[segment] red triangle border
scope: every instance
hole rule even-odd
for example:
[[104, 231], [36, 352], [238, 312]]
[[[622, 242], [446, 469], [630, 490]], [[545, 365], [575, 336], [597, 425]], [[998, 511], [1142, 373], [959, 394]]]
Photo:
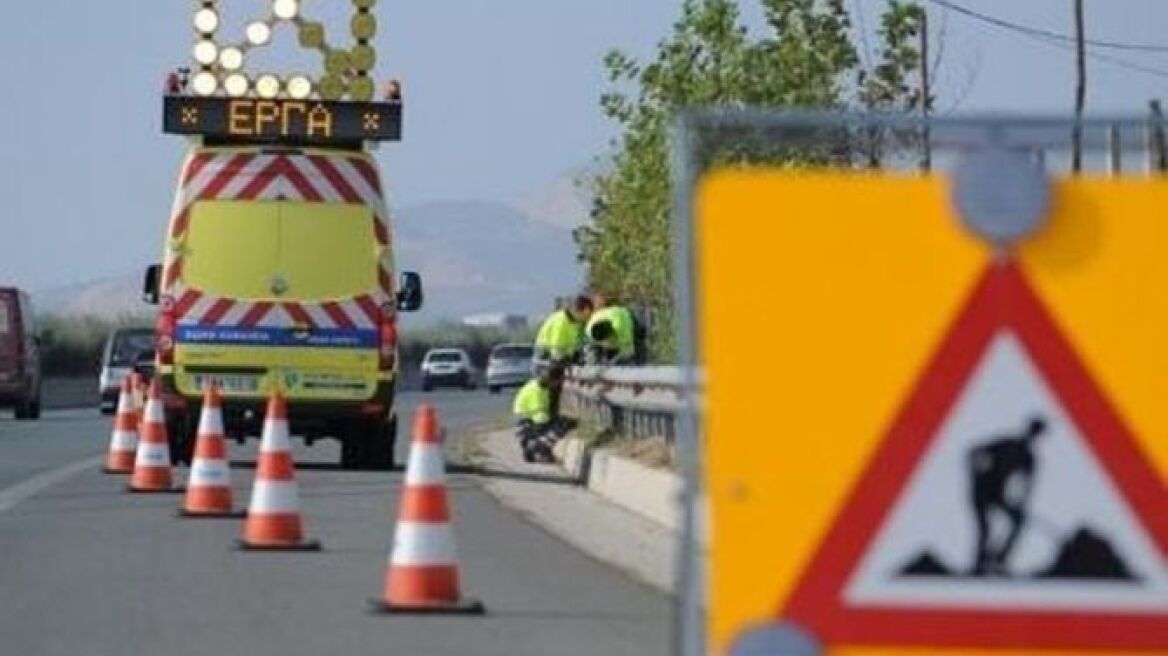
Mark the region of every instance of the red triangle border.
[[1089, 448], [1162, 554], [1168, 553], [1168, 490], [1121, 419], [1014, 262], [1000, 261], [990, 265], [919, 379], [914, 392], [893, 420], [883, 441], [779, 615], [783, 620], [796, 622], [826, 645], [842, 645], [1016, 648], [1168, 650], [1168, 615], [1162, 613], [951, 609], [880, 606], [846, 607], [842, 595], [851, 577], [958, 398], [992, 340], [1002, 329], [1011, 329], [1079, 429]]

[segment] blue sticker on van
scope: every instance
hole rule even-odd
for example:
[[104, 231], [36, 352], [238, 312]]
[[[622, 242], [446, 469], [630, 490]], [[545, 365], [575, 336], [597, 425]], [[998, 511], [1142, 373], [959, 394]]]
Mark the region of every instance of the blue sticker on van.
[[378, 331], [368, 330], [317, 329], [310, 331], [303, 331], [275, 328], [247, 328], [212, 326], [179, 326], [176, 337], [178, 343], [187, 344], [199, 344], [284, 347], [295, 346], [323, 348], [378, 348]]

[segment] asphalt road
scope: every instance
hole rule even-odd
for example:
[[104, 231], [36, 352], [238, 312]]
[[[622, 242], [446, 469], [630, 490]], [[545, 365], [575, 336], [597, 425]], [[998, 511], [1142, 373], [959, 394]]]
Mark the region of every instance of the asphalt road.
[[[250, 554], [231, 549], [241, 521], [180, 520], [173, 515], [180, 496], [132, 496], [123, 492], [124, 479], [101, 475], [96, 463], [108, 440], [108, 421], [92, 409], [53, 413], [37, 424], [0, 419], [0, 649], [1, 653], [50, 655], [164, 653], [169, 656], [223, 654], [337, 654], [484, 655], [515, 656], [667, 654], [669, 606], [666, 597], [581, 554], [498, 503], [481, 489], [479, 475], [459, 474], [450, 478], [465, 593], [487, 603], [486, 617], [386, 617], [367, 613], [365, 600], [380, 593], [402, 473], [343, 472], [334, 467], [338, 450], [329, 442], [298, 451], [299, 479], [307, 533], [325, 544], [322, 553]], [[430, 395], [452, 435], [505, 412], [507, 399], [480, 392], [443, 392]], [[244, 466], [232, 471], [238, 504], [246, 505], [252, 471]], [[254, 446], [233, 448], [233, 458], [245, 463], [254, 459]], [[403, 394], [403, 412], [410, 412], [421, 394]], [[398, 459], [404, 461], [405, 439]]]

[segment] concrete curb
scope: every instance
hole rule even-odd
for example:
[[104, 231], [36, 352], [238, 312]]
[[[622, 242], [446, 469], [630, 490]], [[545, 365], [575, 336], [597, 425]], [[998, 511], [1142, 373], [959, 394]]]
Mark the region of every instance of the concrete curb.
[[[563, 468], [585, 488], [616, 505], [674, 531], [680, 530], [682, 523], [680, 502], [683, 485], [683, 478], [674, 472], [648, 467], [608, 449], [590, 449], [580, 438], [567, 438], [558, 442], [554, 449], [554, 455]], [[708, 534], [704, 529], [706, 523], [704, 513], [698, 522], [703, 528], [700, 532], [702, 545], [709, 545]]]

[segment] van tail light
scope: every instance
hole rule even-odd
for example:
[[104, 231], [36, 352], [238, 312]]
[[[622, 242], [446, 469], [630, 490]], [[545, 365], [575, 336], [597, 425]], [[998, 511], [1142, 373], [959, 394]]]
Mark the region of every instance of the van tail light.
[[174, 360], [176, 323], [173, 298], [163, 298], [162, 307], [157, 319], [155, 331], [156, 335], [155, 345], [159, 363], [165, 365], [172, 365]]
[[396, 356], [398, 337], [396, 313], [390, 310], [383, 310], [382, 318], [379, 327], [379, 368], [383, 371], [392, 371], [396, 365]]

